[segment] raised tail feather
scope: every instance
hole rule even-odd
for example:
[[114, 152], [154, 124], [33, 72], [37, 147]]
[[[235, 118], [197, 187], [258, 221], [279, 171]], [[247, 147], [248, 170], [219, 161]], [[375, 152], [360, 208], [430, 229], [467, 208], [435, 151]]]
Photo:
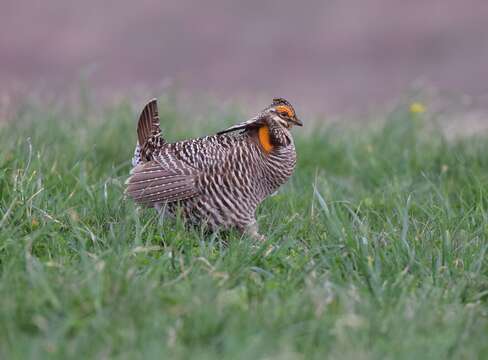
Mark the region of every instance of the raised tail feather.
[[142, 147], [148, 141], [151, 136], [160, 136], [160, 124], [157, 103], [157, 99], [152, 99], [147, 103], [142, 112], [139, 118], [137, 130], [138, 138], [138, 142]]
[[138, 141], [134, 153], [132, 164], [134, 168], [145, 160], [147, 153], [151, 152], [154, 147], [160, 146], [165, 143], [164, 139], [161, 137], [161, 133], [157, 101], [156, 99], [151, 99], [145, 106], [139, 118], [137, 129]]

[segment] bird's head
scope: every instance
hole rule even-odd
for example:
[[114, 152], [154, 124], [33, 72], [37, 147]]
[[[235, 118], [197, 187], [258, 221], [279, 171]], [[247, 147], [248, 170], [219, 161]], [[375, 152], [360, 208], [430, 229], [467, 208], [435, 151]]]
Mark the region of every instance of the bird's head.
[[293, 125], [303, 126], [303, 124], [297, 117], [294, 108], [287, 100], [280, 98], [275, 98], [270, 106], [268, 106], [256, 116], [246, 121], [230, 127], [217, 133], [222, 134], [239, 130], [243, 130], [248, 131], [257, 129], [265, 125], [278, 129], [282, 128], [289, 130]]
[[281, 126], [289, 130], [292, 126], [303, 126], [303, 123], [298, 118], [292, 105], [286, 100], [282, 98], [274, 98], [272, 104], [267, 107], [262, 113], [262, 115], [267, 117]]

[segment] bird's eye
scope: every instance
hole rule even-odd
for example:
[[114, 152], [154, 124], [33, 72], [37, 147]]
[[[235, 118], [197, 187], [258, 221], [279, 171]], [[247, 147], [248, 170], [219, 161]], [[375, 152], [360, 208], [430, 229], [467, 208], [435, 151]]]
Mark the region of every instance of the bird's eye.
[[289, 117], [289, 114], [286, 112], [280, 112], [280, 115], [283, 117]]

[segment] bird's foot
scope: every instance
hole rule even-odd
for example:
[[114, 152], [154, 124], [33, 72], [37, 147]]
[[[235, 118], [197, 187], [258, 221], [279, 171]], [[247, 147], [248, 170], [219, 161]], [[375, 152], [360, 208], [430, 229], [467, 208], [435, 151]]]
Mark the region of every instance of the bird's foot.
[[[267, 241], [267, 237], [263, 235], [258, 232], [258, 228], [256, 224], [254, 223], [246, 228], [244, 232], [246, 234], [251, 237], [254, 241], [253, 245], [251, 246], [255, 249], [260, 249], [263, 243]], [[265, 258], [266, 257], [269, 256], [277, 247], [271, 244], [267, 246], [267, 247], [263, 254]]]

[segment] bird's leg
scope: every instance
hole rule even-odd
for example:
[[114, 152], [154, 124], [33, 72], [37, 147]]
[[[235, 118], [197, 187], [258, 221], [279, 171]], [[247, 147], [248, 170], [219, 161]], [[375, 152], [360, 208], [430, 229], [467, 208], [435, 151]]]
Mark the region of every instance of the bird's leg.
[[161, 204], [158, 203], [154, 205], [154, 207], [161, 217], [164, 217], [165, 213], [166, 206], [165, 206]]
[[246, 234], [255, 240], [259, 242], [263, 242], [266, 241], [266, 237], [263, 235], [259, 234], [258, 230], [258, 226], [256, 222], [252, 222], [244, 227], [243, 232], [245, 234]]

